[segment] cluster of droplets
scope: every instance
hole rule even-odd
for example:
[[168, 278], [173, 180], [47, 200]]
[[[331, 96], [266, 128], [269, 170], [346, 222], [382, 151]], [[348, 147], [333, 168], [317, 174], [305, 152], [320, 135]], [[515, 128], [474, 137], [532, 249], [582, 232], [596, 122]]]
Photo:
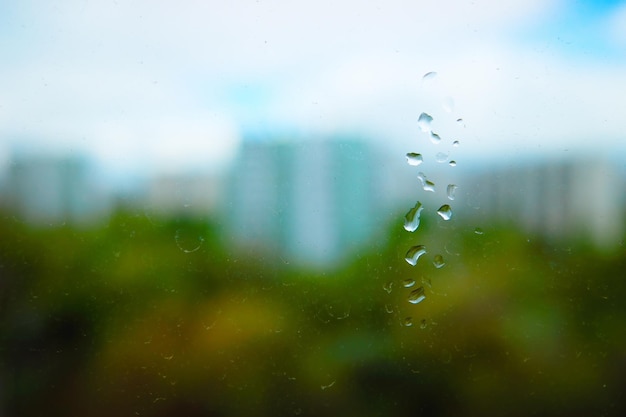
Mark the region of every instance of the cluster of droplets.
[[[411, 278], [402, 281], [402, 287], [411, 289], [406, 301], [412, 304], [418, 304], [425, 300], [426, 296], [425, 286], [430, 287], [430, 280], [422, 280], [423, 285], [413, 289], [417, 282]], [[418, 117], [417, 124], [421, 132], [426, 134], [431, 142], [435, 145], [439, 145], [442, 141], [441, 136], [432, 130], [433, 117], [424, 111]], [[418, 201], [406, 214], [404, 220], [404, 229], [408, 232], [414, 232], [420, 227], [420, 215], [425, 208], [422, 202]], [[425, 245], [419, 244], [409, 248], [405, 256], [405, 261], [412, 266], [416, 266], [419, 260], [428, 253]], [[418, 172], [417, 177], [423, 191], [435, 193], [436, 189], [435, 183], [422, 172]], [[451, 167], [455, 167], [457, 163], [451, 156], [450, 152], [441, 151], [435, 154], [435, 162], [442, 164], [446, 163]], [[444, 221], [448, 221], [454, 216], [450, 204], [444, 203], [435, 211]], [[411, 166], [420, 166], [424, 161], [424, 155], [414, 152], [408, 152], [406, 156], [407, 163]], [[455, 201], [458, 186], [454, 184], [447, 184], [446, 193], [447, 200]], [[438, 269], [446, 265], [442, 254], [435, 254], [432, 260], [433, 266]], [[443, 108], [449, 113], [453, 111], [454, 103], [452, 98], [446, 97], [443, 102]], [[429, 72], [422, 77], [423, 83], [431, 82], [437, 76], [437, 72]], [[404, 326], [412, 326], [412, 317], [407, 317], [402, 320]], [[453, 148], [458, 148], [459, 140], [455, 140], [451, 142]], [[385, 286], [386, 291], [391, 292], [391, 282]], [[464, 121], [459, 118], [455, 121], [461, 125]], [[425, 328], [426, 321], [422, 320], [421, 328]]]

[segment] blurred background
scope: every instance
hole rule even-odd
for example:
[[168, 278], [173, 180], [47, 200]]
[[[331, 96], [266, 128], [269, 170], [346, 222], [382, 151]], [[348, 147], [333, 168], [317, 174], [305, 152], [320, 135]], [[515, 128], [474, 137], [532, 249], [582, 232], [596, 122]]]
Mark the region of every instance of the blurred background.
[[626, 4], [618, 1], [465, 1], [367, 2], [205, 1], [75, 1], [0, 3], [0, 383], [0, 416], [63, 415], [67, 416], [484, 415], [624, 415], [626, 411], [625, 253], [626, 175]]

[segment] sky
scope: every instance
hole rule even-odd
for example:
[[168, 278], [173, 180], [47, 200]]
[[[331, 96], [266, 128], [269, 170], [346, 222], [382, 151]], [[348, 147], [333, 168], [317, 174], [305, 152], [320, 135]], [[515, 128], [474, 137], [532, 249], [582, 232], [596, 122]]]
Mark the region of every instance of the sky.
[[[25, 152], [86, 155], [106, 170], [121, 176], [145, 172], [181, 172], [200, 169], [218, 171], [229, 167], [242, 141], [281, 136], [295, 140], [357, 133], [397, 152], [413, 151], [423, 139], [416, 120], [423, 111], [433, 116], [433, 127], [445, 140], [460, 139], [465, 160], [517, 159], [527, 155], [576, 153], [626, 155], [626, 3], [614, 1], [513, 0], [361, 1], [217, 1], [94, 0], [26, 1], [0, 3], [0, 165], [9, 163], [13, 155]], [[436, 72], [436, 78], [422, 78], [427, 72]]]

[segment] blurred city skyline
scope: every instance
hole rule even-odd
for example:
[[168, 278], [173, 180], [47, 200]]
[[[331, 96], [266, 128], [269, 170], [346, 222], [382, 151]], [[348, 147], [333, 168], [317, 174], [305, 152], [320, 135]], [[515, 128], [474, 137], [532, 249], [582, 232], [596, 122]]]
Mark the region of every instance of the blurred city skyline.
[[[24, 2], [0, 5], [0, 51], [4, 57], [0, 72], [0, 168], [5, 172], [13, 155], [23, 153], [75, 155], [89, 157], [108, 179], [121, 185], [136, 176], [228, 171], [244, 141], [279, 135], [297, 141], [353, 133], [372, 140], [398, 154], [420, 149], [422, 139], [416, 122], [421, 111], [433, 115], [435, 128], [445, 140], [460, 139], [464, 164], [484, 164], [535, 155], [606, 154], [614, 157], [625, 154], [622, 96], [626, 95], [626, 6], [620, 2], [513, 1], [502, 4], [489, 1], [403, 2], [309, 2], [296, 5], [283, 1], [241, 2], [229, 5], [216, 2], [188, 2], [176, 5], [164, 2], [92, 2], [79, 0], [59, 3]], [[425, 84], [423, 75], [433, 71], [439, 75]], [[463, 119], [463, 131], [459, 131], [453, 121]]]
[[[405, 215], [414, 205], [423, 208], [421, 224], [436, 225], [441, 234], [505, 226], [556, 242], [583, 240], [601, 250], [614, 250], [622, 245], [625, 225], [626, 200], [622, 191], [626, 183], [623, 167], [611, 159], [601, 157], [522, 159], [498, 165], [468, 166], [458, 157], [459, 144], [432, 143], [419, 154], [395, 155], [363, 138], [339, 135], [308, 141], [295, 142], [282, 140], [245, 142], [227, 173], [164, 174], [140, 181], [132, 189], [110, 187], [97, 176], [87, 158], [22, 155], [14, 157], [7, 174], [0, 181], [0, 207], [8, 214], [39, 227], [97, 227], [121, 210], [146, 218], [155, 225], [174, 219], [181, 221], [194, 219], [219, 224], [220, 239], [237, 252], [280, 258], [283, 262], [323, 268], [345, 262], [347, 256], [376, 243], [391, 221], [400, 230]], [[202, 246], [205, 237], [180, 229], [174, 238], [182, 250], [193, 252]], [[448, 217], [436, 212], [448, 206]]]

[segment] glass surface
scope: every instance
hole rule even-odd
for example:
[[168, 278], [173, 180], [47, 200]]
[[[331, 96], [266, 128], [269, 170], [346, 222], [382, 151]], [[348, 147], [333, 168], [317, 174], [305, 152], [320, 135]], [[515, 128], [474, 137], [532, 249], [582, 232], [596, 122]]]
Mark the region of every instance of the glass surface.
[[626, 7], [618, 2], [494, 1], [382, 2], [162, 2], [24, 1], [0, 6], [0, 416], [203, 416], [626, 415], [625, 249], [626, 121], [622, 102], [626, 92]]

